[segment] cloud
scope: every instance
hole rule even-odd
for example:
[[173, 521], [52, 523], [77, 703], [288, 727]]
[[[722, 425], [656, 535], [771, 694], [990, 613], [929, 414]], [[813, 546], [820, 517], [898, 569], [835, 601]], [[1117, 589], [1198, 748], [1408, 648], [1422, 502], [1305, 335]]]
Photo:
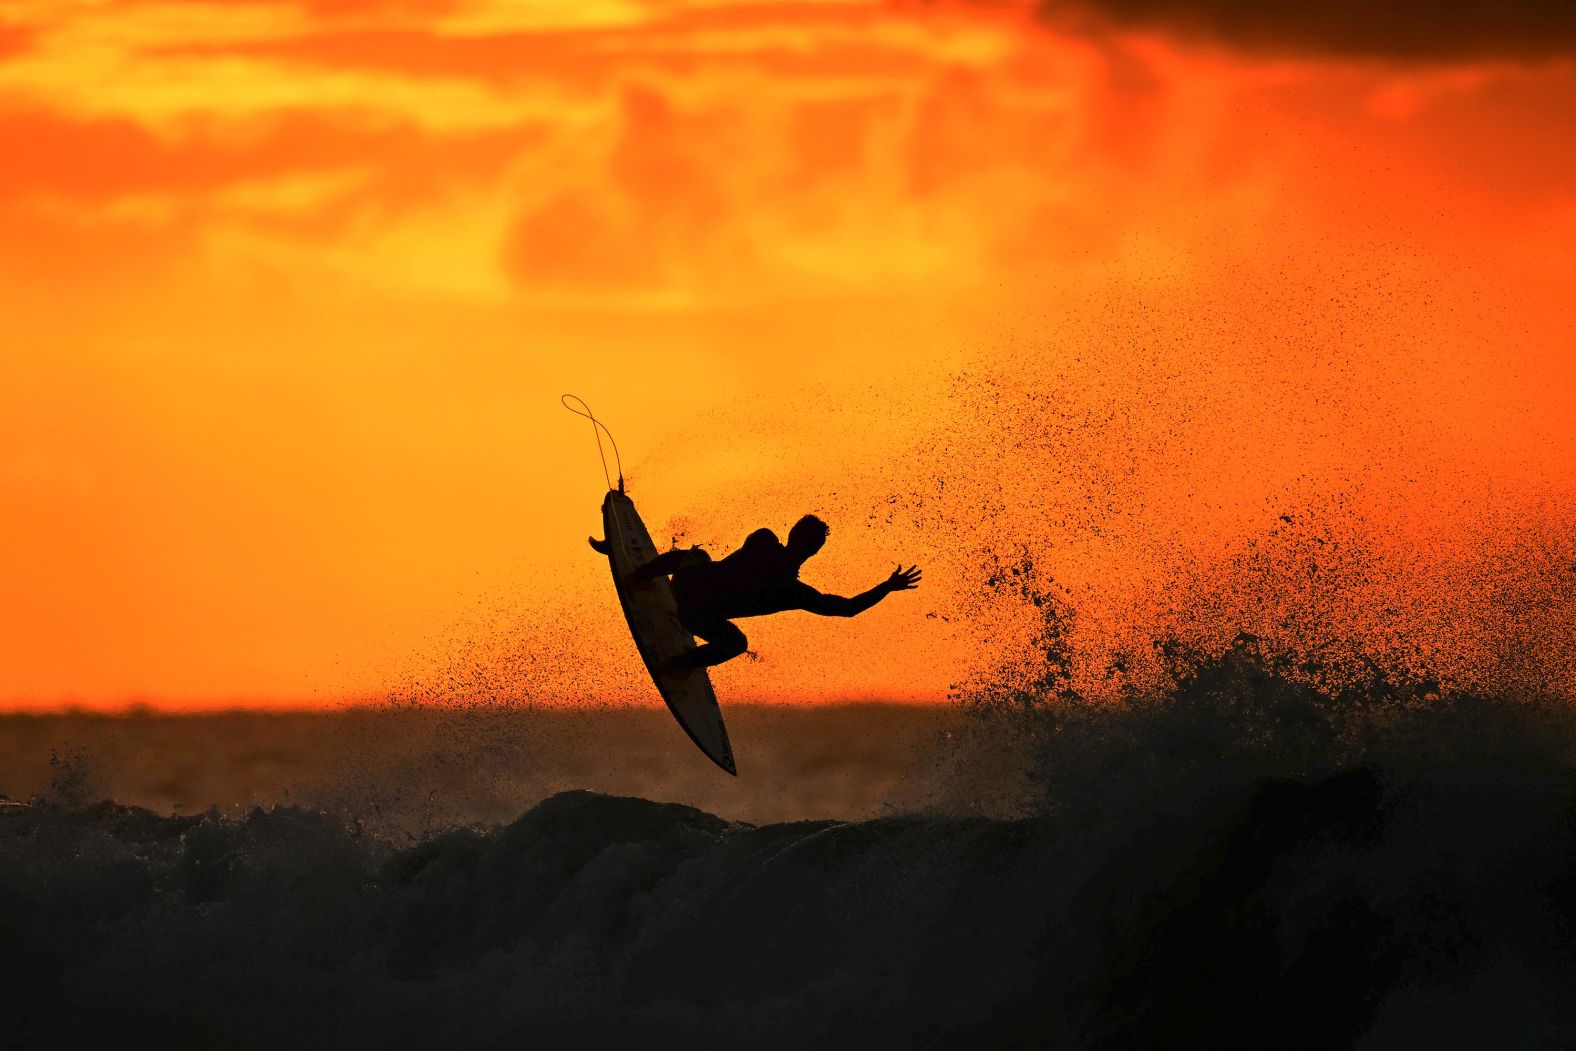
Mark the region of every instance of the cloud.
[[0, 62], [28, 52], [34, 45], [35, 31], [30, 27], [0, 24]]
[[1564, 0], [1384, 0], [1372, 4], [1354, 0], [1333, 4], [1319, 0], [1288, 0], [1267, 4], [1259, 0], [1080, 0], [1079, 4], [1042, 3], [1041, 14], [1049, 22], [1064, 24], [1091, 19], [1127, 27], [1156, 28], [1184, 35], [1210, 38], [1242, 48], [1428, 61], [1482, 58], [1534, 59], [1576, 54], [1576, 5]]

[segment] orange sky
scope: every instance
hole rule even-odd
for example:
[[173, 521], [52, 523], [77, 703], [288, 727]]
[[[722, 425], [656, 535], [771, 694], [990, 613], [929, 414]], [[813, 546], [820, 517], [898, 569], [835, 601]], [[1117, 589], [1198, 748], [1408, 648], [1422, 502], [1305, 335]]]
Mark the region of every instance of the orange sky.
[[[796, 615], [744, 624], [760, 657], [717, 671], [724, 698], [938, 697], [980, 665], [978, 628], [959, 628], [978, 586], [980, 550], [1032, 541], [1102, 638], [1179, 617], [1177, 595], [1260, 630], [1287, 595], [1243, 597], [1245, 564], [1313, 516], [1389, 553], [1384, 585], [1457, 651], [1498, 644], [1443, 633], [1496, 596], [1527, 551], [1569, 552], [1576, 419], [1576, 63], [1558, 49], [1448, 47], [1435, 57], [1273, 40], [1095, 17], [1040, 19], [1027, 7], [855, 3], [6, 2], [0, 8], [0, 701], [11, 706], [329, 702], [409, 690], [484, 696], [643, 696], [638, 667], [587, 533], [595, 530], [602, 485], [588, 426], [557, 407], [560, 391], [578, 392], [615, 428], [635, 498], [654, 530], [727, 551], [750, 529], [818, 510], [835, 531], [804, 577], [827, 590], [862, 591], [900, 559], [927, 563], [926, 586], [848, 624]], [[1333, 617], [1372, 633], [1376, 594], [1356, 587]], [[1517, 621], [1528, 632], [1569, 605], [1568, 589]]]

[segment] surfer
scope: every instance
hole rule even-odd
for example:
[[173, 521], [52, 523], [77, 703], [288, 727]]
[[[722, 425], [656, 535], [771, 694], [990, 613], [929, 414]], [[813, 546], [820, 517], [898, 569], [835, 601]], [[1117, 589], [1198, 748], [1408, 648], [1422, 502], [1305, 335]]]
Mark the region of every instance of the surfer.
[[[786, 545], [768, 528], [750, 533], [739, 550], [715, 562], [702, 548], [668, 551], [635, 570], [633, 576], [641, 581], [669, 575], [682, 626], [705, 643], [669, 662], [671, 670], [716, 666], [747, 651], [747, 638], [731, 619], [800, 610], [824, 616], [851, 617], [870, 609], [891, 593], [917, 588], [922, 576], [916, 565], [905, 569], [901, 565], [882, 582], [853, 598], [825, 594], [797, 579], [802, 565], [823, 548], [830, 528], [816, 516], [806, 515], [790, 529]], [[592, 548], [606, 555], [607, 542], [591, 539]]]

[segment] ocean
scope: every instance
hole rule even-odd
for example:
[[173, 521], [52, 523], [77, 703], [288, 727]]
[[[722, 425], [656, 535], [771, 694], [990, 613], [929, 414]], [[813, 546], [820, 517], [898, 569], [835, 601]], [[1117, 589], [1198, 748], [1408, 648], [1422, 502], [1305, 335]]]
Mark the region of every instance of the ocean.
[[608, 1046], [1214, 1048], [1562, 1047], [1576, 1039], [1576, 723], [1564, 698], [1453, 693], [1427, 680], [1381, 675], [1334, 690], [1243, 640], [1179, 673], [1164, 694], [1118, 703], [1092, 701], [1042, 682], [1042, 693], [973, 691], [944, 706], [729, 707], [740, 778], [707, 763], [660, 708], [370, 709], [317, 714], [6, 716], [0, 726], [0, 981], [0, 1045], [23, 1047], [404, 1047]]

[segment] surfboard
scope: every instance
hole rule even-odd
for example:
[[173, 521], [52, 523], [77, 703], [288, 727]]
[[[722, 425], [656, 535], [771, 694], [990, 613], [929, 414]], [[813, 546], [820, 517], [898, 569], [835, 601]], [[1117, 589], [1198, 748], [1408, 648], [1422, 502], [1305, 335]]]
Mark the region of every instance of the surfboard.
[[712, 684], [705, 669], [662, 670], [671, 659], [697, 647], [693, 637], [680, 622], [676, 603], [666, 577], [645, 581], [631, 579], [632, 572], [659, 554], [630, 498], [620, 490], [609, 490], [602, 505], [604, 535], [615, 587], [637, 649], [664, 702], [689, 737], [714, 763], [733, 776], [738, 776], [727, 732]]

